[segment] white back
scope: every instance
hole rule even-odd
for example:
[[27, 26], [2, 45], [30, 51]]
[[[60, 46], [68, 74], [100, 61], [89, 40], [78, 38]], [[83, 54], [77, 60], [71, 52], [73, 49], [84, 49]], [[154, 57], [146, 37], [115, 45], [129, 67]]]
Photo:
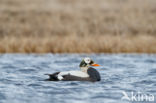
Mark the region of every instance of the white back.
[[64, 72], [60, 72], [58, 75], [58, 79], [61, 80], [62, 80], [64, 75], [70, 75], [80, 77], [88, 77], [90, 76], [86, 73], [81, 71], [66, 71]]

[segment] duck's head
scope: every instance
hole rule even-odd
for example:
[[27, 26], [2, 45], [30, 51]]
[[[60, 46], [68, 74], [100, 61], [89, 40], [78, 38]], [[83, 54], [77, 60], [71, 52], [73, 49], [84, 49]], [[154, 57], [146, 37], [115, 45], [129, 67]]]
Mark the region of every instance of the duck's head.
[[94, 63], [94, 62], [91, 58], [87, 57], [85, 58], [81, 61], [81, 62], [79, 66], [80, 66], [80, 68], [92, 66], [101, 66], [98, 64]]

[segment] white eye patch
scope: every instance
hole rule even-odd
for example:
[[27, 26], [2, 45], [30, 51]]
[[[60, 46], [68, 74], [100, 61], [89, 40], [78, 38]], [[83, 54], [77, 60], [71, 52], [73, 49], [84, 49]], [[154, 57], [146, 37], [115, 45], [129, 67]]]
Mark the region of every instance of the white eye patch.
[[85, 63], [89, 64], [91, 61], [91, 59], [87, 57], [85, 58], [84, 59]]

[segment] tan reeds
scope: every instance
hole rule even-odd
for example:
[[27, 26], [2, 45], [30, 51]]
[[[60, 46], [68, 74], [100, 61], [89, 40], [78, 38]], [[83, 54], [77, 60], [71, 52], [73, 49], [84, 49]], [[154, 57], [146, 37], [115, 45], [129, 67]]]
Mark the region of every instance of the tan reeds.
[[102, 52], [111, 53], [129, 52], [146, 53], [156, 53], [156, 0], [30, 0], [0, 0], [0, 53], [46, 53], [50, 52], [55, 53], [104, 53]]
[[0, 51], [3, 53], [46, 53], [50, 52], [55, 53], [94, 53], [92, 52], [99, 53], [103, 53], [101, 52], [110, 53], [127, 53], [131, 52], [142, 53], [156, 53], [156, 46], [152, 46], [155, 45], [156, 45], [156, 41], [154, 37], [153, 39], [153, 36], [146, 36], [148, 35], [142, 36], [143, 35], [139, 36], [110, 36], [104, 35], [106, 36], [94, 36], [78, 37], [74, 36], [64, 37], [61, 38], [57, 36], [38, 38], [37, 36], [36, 38], [34, 37], [22, 38], [24, 37], [18, 38], [18, 39], [14, 37], [10, 38], [6, 37], [6, 38], [0, 40]]

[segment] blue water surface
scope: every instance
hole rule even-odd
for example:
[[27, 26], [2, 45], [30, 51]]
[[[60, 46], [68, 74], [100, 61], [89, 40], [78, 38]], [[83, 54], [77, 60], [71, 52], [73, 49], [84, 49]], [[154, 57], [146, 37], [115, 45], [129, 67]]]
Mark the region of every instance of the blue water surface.
[[[145, 54], [1, 54], [0, 57], [0, 103], [156, 103], [156, 55], [152, 54], [151, 55]], [[100, 72], [102, 80], [99, 82], [90, 82], [68, 81], [58, 81], [60, 82], [43, 81], [49, 77], [43, 74], [49, 73], [53, 73], [58, 71], [79, 70], [79, 64], [82, 59], [87, 56], [92, 58], [96, 62], [102, 66], [96, 68]], [[127, 93], [130, 98], [133, 91], [135, 94], [140, 93], [140, 95], [144, 94], [145, 95], [154, 95], [154, 101], [138, 101], [122, 99], [123, 95], [123, 91]]]

